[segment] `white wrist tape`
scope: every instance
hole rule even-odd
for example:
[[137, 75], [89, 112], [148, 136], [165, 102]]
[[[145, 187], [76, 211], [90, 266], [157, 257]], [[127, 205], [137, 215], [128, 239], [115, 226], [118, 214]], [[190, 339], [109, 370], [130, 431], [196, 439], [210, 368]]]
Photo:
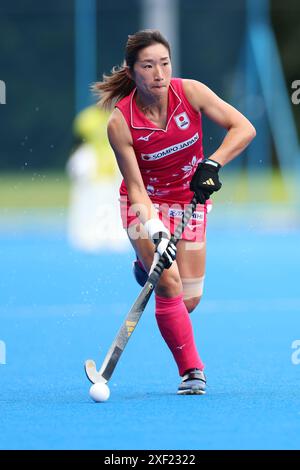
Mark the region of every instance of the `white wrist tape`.
[[170, 238], [170, 233], [163, 223], [159, 218], [154, 218], [147, 220], [144, 225], [144, 227], [147, 233], [149, 238], [152, 240], [154, 235], [162, 231], [165, 235], [166, 233], [167, 238]]
[[205, 159], [203, 163], [211, 165], [217, 168], [221, 167], [221, 165], [217, 162], [213, 160], [209, 159]]

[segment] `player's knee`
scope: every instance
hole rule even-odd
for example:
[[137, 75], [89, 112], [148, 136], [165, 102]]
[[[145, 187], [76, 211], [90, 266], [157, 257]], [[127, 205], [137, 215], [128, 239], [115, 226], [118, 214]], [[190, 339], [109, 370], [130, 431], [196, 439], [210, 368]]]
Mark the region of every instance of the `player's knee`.
[[199, 304], [201, 299], [201, 295], [200, 297], [195, 297], [187, 299], [184, 299], [184, 302], [189, 313], [193, 312], [193, 311]]
[[171, 272], [165, 271], [161, 277], [156, 289], [156, 293], [160, 296], [165, 297], [174, 297], [178, 295], [182, 292], [182, 285], [179, 273], [175, 272]]

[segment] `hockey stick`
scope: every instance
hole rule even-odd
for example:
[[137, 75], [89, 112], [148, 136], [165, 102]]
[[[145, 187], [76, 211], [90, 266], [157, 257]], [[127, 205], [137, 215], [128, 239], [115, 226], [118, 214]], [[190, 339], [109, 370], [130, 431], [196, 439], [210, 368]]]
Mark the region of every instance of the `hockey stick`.
[[[101, 382], [106, 384], [111, 377], [115, 368], [128, 341], [142, 315], [149, 300], [157, 284], [164, 269], [164, 262], [161, 256], [139, 295], [125, 319], [107, 354], [99, 371], [98, 372], [94, 361], [90, 359], [85, 362], [85, 371], [88, 379], [93, 383]], [[197, 202], [195, 195], [191, 202], [185, 210], [181, 221], [178, 225], [172, 238], [173, 243], [176, 245], [196, 208]]]

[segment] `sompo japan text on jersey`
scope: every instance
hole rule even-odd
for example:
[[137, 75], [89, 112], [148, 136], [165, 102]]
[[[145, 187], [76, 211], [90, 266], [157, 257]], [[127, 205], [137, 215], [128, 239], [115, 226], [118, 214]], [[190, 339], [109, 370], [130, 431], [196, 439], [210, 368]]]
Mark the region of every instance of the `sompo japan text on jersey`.
[[[133, 138], [133, 146], [146, 190], [152, 201], [159, 203], [163, 202], [188, 203], [193, 195], [189, 189], [190, 182], [199, 162], [203, 160], [202, 131], [201, 113], [194, 110], [184, 94], [182, 79], [173, 77], [169, 88], [168, 97], [167, 123], [165, 129], [160, 129], [145, 116], [138, 108], [135, 101], [136, 88], [129, 95], [118, 102], [116, 106], [122, 113], [127, 123]], [[120, 190], [121, 195], [127, 195], [126, 185], [123, 180]]]

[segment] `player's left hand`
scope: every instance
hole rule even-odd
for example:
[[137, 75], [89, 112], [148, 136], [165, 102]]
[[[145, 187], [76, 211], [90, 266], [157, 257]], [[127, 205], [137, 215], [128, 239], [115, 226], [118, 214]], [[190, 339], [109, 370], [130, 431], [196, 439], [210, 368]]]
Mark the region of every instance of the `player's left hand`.
[[213, 192], [217, 191], [221, 188], [222, 184], [219, 179], [218, 173], [221, 165], [213, 160], [207, 159], [199, 164], [192, 178], [190, 185], [190, 190], [194, 192], [196, 196], [198, 203], [204, 204]]
[[162, 221], [158, 218], [153, 218], [148, 220], [144, 223], [144, 227], [149, 237], [153, 242], [155, 246], [155, 250], [152, 265], [150, 269], [150, 274], [156, 265], [161, 255], [163, 258], [165, 269], [169, 269], [176, 257], [176, 245], [172, 239], [169, 230], [165, 226]]

